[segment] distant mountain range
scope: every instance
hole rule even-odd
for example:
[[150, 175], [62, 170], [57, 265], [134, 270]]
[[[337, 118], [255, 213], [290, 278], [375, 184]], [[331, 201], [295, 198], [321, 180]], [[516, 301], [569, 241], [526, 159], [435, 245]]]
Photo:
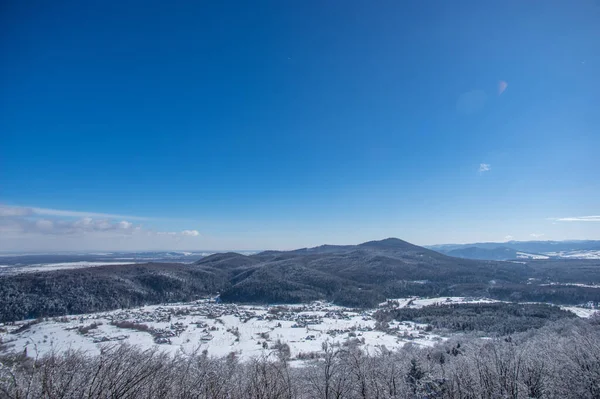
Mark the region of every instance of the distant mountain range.
[[141, 262], [168, 262], [172, 261], [179, 262], [192, 262], [197, 260], [212, 253], [210, 252], [156, 251], [151, 252], [86, 252], [30, 253], [6, 253], [0, 252], [0, 265], [5, 266], [20, 266], [75, 262]]
[[498, 243], [491, 242], [467, 244], [447, 244], [427, 246], [425, 247], [447, 255], [462, 258], [484, 260], [507, 260], [530, 259], [600, 259], [600, 241], [588, 240], [580, 240], [576, 241], [513, 241]]
[[355, 245], [341, 246], [327, 245], [290, 251], [266, 251], [249, 255], [231, 252], [212, 254], [192, 263], [146, 263], [100, 266], [77, 269], [22, 273], [0, 276], [0, 322], [24, 318], [84, 313], [168, 302], [188, 301], [204, 297], [218, 295], [225, 302], [276, 304], [324, 300], [347, 306], [372, 307], [388, 298], [416, 296], [474, 296], [516, 301], [531, 301], [575, 304], [600, 301], [600, 289], [594, 287], [600, 283], [600, 261], [572, 259], [550, 260], [526, 260], [515, 262], [464, 259], [450, 256], [394, 238]]

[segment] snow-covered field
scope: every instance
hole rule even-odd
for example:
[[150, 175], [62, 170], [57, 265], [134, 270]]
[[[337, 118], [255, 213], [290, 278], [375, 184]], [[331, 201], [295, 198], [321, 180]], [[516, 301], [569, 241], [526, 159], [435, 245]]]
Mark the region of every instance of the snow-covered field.
[[389, 299], [385, 302], [379, 304], [380, 307], [402, 308], [406, 307], [415, 308], [421, 308], [425, 306], [435, 305], [452, 304], [479, 303], [490, 303], [499, 302], [501, 301], [485, 298], [452, 297], [421, 298], [417, 297], [407, 298]]
[[[430, 346], [445, 338], [425, 330], [425, 325], [408, 322], [391, 321], [387, 332], [376, 330], [373, 314], [376, 310], [358, 311], [327, 303], [317, 302], [301, 305], [254, 306], [216, 303], [208, 299], [194, 302], [147, 306], [139, 308], [82, 315], [51, 318], [38, 322], [29, 320], [0, 326], [0, 340], [10, 352], [27, 352], [29, 356], [42, 355], [51, 351], [80, 350], [97, 355], [103, 346], [125, 342], [147, 348], [157, 346], [162, 350], [174, 353], [181, 351], [188, 353], [194, 350], [207, 350], [211, 356], [225, 356], [234, 351], [242, 360], [271, 353], [279, 340], [289, 345], [292, 359], [301, 359], [310, 354], [321, 351], [323, 342], [339, 343], [354, 339], [366, 352], [373, 353], [382, 345], [389, 349], [398, 348], [410, 342], [417, 345]], [[496, 301], [489, 299], [457, 297], [423, 298], [408, 298], [390, 299], [380, 304], [380, 308], [417, 308], [437, 304], [474, 303], [491, 303]], [[581, 317], [590, 317], [596, 310], [574, 307], [562, 307]]]
[[579, 283], [563, 283], [554, 282], [550, 283], [540, 284], [540, 286], [571, 286], [589, 288], [600, 288], [600, 285], [587, 284]]
[[74, 349], [80, 349], [90, 353], [98, 353], [103, 345], [126, 342], [147, 348], [158, 345], [160, 349], [174, 353], [181, 350], [188, 352], [199, 348], [214, 356], [224, 356], [233, 352], [246, 359], [269, 353], [278, 340], [289, 345], [292, 358], [320, 351], [324, 342], [342, 343], [348, 340], [359, 340], [362, 349], [371, 353], [382, 345], [389, 349], [400, 347], [409, 342], [419, 345], [432, 345], [443, 338], [425, 331], [425, 326], [410, 322], [391, 322], [387, 333], [375, 330], [375, 320], [371, 317], [375, 310], [360, 312], [329, 304], [318, 302], [306, 305], [250, 306], [240, 306], [233, 304], [218, 304], [205, 300], [195, 302], [152, 306], [92, 314], [54, 318], [23, 328], [25, 321], [10, 325], [0, 326], [0, 337], [11, 352], [22, 352], [26, 350], [29, 355]]
[[[415, 308], [421, 308], [425, 306], [450, 304], [481, 303], [490, 303], [505, 302], [487, 298], [450, 297], [424, 298], [413, 297], [415, 298], [409, 298], [389, 299], [385, 302], [379, 304], [380, 307], [397, 308], [402, 308], [406, 307]], [[587, 307], [577, 306], [560, 306], [561, 309], [569, 311], [581, 318], [589, 318], [597, 312], [600, 312], [600, 310], [592, 308], [593, 304], [588, 304]], [[584, 286], [588, 286], [581, 284], [570, 284], [568, 285]], [[542, 302], [526, 302], [533, 304]], [[591, 286], [589, 287], [600, 288], [597, 286]]]
[[560, 305], [561, 309], [565, 310], [570, 311], [578, 316], [578, 317], [583, 318], [588, 318], [600, 311], [600, 310], [589, 308], [585, 308], [573, 306], [561, 306]]
[[0, 267], [4, 269], [3, 272], [13, 274], [31, 272], [63, 270], [93, 267], [111, 265], [126, 265], [135, 264], [141, 262], [127, 262], [117, 261], [113, 262], [101, 261], [78, 261], [74, 262], [49, 263], [45, 264], [35, 264], [23, 266], [19, 265], [11, 266], [13, 265], [0, 265]]
[[522, 252], [517, 252], [517, 258], [520, 259], [538, 259], [536, 260], [545, 259], [549, 259], [550, 257], [545, 255], [533, 254]]
[[600, 259], [600, 250], [579, 250], [575, 251], [570, 251], [548, 252], [544, 254], [554, 257], [566, 258], [579, 259]]

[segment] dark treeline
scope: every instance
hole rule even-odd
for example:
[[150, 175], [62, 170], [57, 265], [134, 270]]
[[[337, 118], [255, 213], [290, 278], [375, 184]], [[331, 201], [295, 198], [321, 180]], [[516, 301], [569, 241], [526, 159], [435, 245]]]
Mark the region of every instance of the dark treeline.
[[385, 324], [392, 320], [405, 321], [412, 321], [429, 325], [434, 328], [450, 330], [454, 332], [479, 331], [487, 334], [500, 335], [511, 334], [541, 327], [550, 322], [565, 318], [576, 318], [575, 314], [555, 306], [544, 304], [490, 303], [475, 303], [471, 304], [443, 304], [428, 306], [420, 308], [381, 309], [374, 314], [380, 329], [386, 329]]
[[569, 286], [541, 286], [530, 284], [497, 284], [490, 288], [488, 284], [456, 284], [452, 285], [436, 282], [419, 283], [403, 281], [392, 281], [380, 285], [346, 282], [334, 277], [318, 275], [308, 277], [301, 282], [288, 275], [265, 274], [264, 279], [258, 276], [251, 281], [245, 281], [232, 285], [224, 272], [193, 268], [187, 266], [151, 264], [150, 265], [101, 267], [86, 269], [37, 273], [29, 273], [0, 278], [0, 323], [42, 317], [50, 317], [136, 307], [150, 304], [189, 301], [219, 293], [224, 301], [242, 303], [297, 303], [318, 300], [328, 300], [341, 305], [353, 307], [373, 307], [389, 298], [416, 296], [428, 297], [459, 296], [485, 297], [508, 301], [550, 302], [557, 304], [579, 304], [589, 302], [600, 302], [600, 289]]
[[324, 344], [318, 358], [304, 361], [303, 367], [291, 366], [285, 343], [267, 357], [241, 362], [232, 354], [224, 358], [212, 358], [208, 352], [199, 350], [192, 354], [167, 355], [156, 350], [142, 350], [129, 346], [106, 347], [98, 357], [77, 352], [49, 355], [35, 360], [22, 354], [3, 358], [0, 362], [0, 398], [254, 398], [327, 398], [446, 398], [450, 399], [467, 398], [600, 398], [600, 327], [597, 320], [558, 321], [540, 329], [495, 339], [455, 338], [430, 348], [418, 348], [410, 344], [397, 351], [390, 351], [381, 346], [376, 353], [365, 353], [355, 341], [340, 345]]

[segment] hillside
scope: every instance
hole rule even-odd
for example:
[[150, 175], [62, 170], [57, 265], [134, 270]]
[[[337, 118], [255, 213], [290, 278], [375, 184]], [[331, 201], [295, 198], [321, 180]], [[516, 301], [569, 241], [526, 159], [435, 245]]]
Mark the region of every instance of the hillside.
[[518, 252], [513, 249], [505, 247], [491, 248], [482, 248], [474, 246], [469, 246], [471, 247], [458, 248], [444, 252], [443, 253], [449, 256], [471, 259], [484, 260], [501, 260], [501, 261], [514, 259], [518, 259]]
[[460, 291], [475, 295], [485, 295], [490, 281], [515, 283], [521, 280], [521, 276], [527, 273], [528, 266], [522, 264], [475, 261], [450, 257], [397, 239], [368, 242], [354, 246], [324, 246], [287, 252], [259, 254], [249, 258], [260, 258], [262, 262], [254, 267], [251, 273], [222, 293], [221, 298], [228, 301], [295, 302], [318, 299], [327, 299], [352, 306], [372, 305], [389, 297], [412, 295], [452, 295]]
[[208, 295], [226, 287], [227, 279], [225, 274], [214, 270], [194, 268], [181, 264], [150, 263], [135, 265], [113, 265], [71, 270], [61, 270], [45, 272], [26, 273], [0, 277], [0, 322], [44, 316], [53, 316], [101, 311], [168, 302], [189, 301]]
[[208, 256], [192, 264], [158, 263], [101, 266], [83, 269], [28, 273], [0, 277], [0, 321], [37, 317], [90, 312], [159, 303], [185, 301], [217, 294], [226, 302], [267, 303], [294, 303], [322, 299], [349, 306], [371, 307], [388, 298], [414, 296], [482, 296], [506, 300], [547, 301], [574, 304], [591, 301], [600, 301], [600, 288], [574, 286], [573, 283], [600, 284], [600, 262], [579, 260], [508, 262], [470, 260], [452, 257], [394, 238], [346, 246], [323, 246], [290, 251], [267, 251], [252, 255], [233, 253], [220, 253]]
[[468, 244], [447, 244], [427, 246], [428, 248], [450, 256], [472, 259], [489, 260], [536, 259], [600, 259], [600, 241], [588, 240], [570, 241], [511, 241], [499, 243], [492, 242], [488, 242]]

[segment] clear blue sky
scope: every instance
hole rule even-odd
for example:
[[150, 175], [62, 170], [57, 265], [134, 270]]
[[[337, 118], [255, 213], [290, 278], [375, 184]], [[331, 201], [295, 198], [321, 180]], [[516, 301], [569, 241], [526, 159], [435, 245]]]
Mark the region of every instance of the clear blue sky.
[[420, 244], [534, 239], [600, 239], [600, 32], [600, 4], [596, 1], [267, 1], [256, 2], [60, 1], [5, 2], [0, 13], [0, 215], [0, 249], [231, 248], [290, 248], [327, 243], [349, 243], [394, 236]]

